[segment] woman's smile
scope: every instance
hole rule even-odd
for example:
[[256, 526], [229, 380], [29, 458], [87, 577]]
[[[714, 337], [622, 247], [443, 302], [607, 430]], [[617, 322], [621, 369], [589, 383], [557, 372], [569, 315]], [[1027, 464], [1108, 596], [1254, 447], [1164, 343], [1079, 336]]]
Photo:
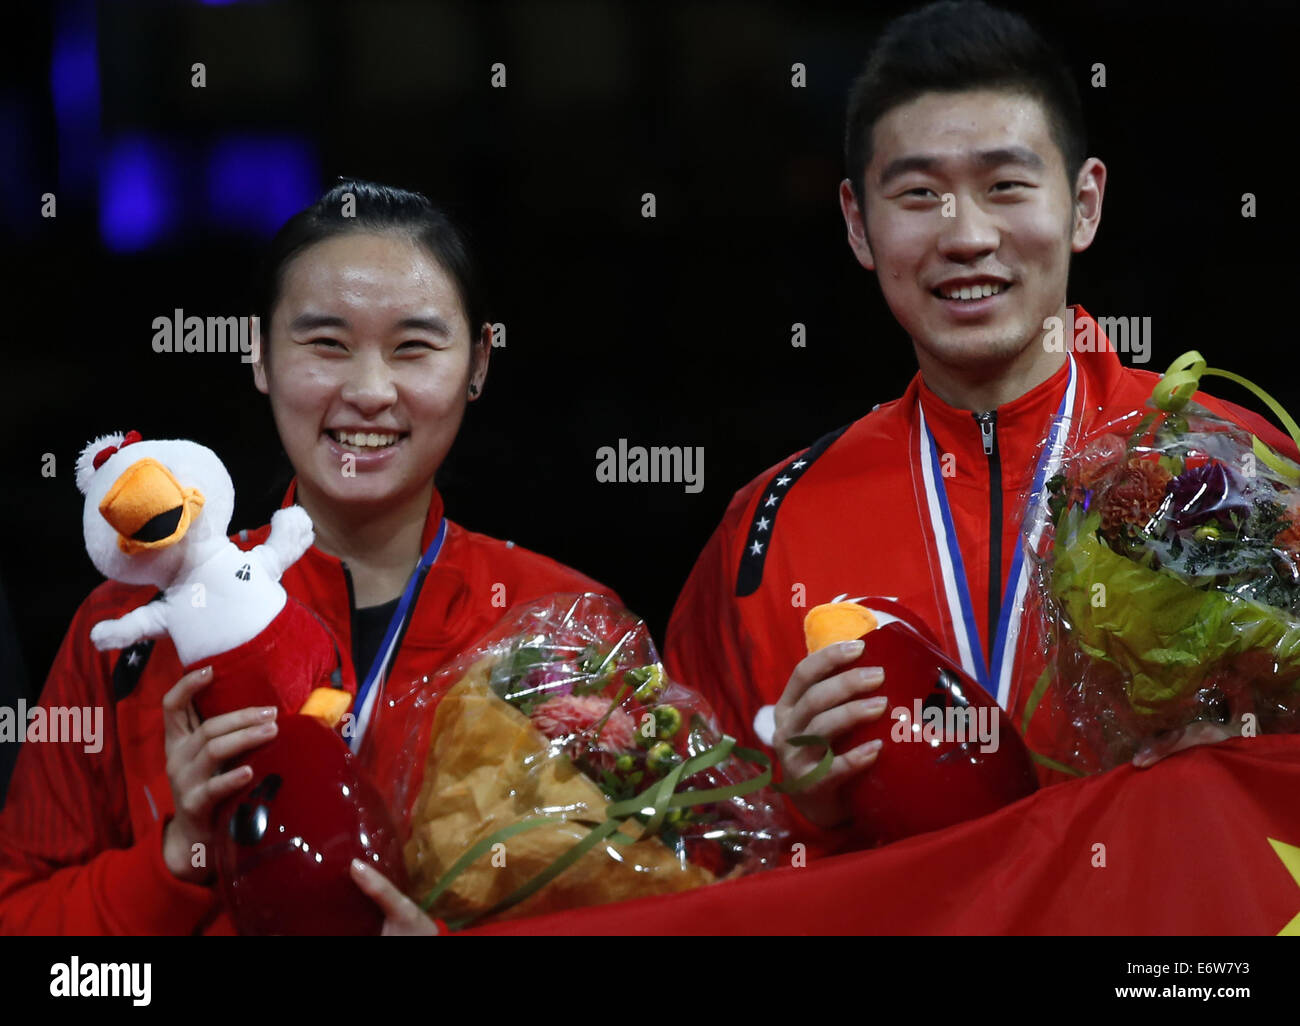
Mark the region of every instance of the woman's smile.
[[362, 472], [378, 470], [388, 466], [406, 444], [409, 435], [405, 433], [339, 432], [326, 430], [321, 436], [329, 455], [329, 462], [346, 474], [349, 468]]

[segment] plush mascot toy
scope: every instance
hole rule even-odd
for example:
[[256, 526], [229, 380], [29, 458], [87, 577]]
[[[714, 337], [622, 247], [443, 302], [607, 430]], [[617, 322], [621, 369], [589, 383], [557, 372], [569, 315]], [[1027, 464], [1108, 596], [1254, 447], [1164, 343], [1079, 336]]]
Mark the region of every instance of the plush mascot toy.
[[279, 578], [312, 544], [313, 528], [307, 512], [297, 505], [274, 513], [267, 543], [243, 552], [226, 537], [234, 503], [234, 488], [224, 465], [210, 449], [188, 440], [145, 440], [133, 432], [99, 438], [84, 449], [75, 467], [78, 488], [85, 496], [83, 523], [87, 550], [96, 567], [107, 577], [129, 584], [152, 584], [163, 591], [155, 600], [91, 628], [90, 639], [100, 650], [123, 649], [144, 639], [170, 637], [187, 672], [211, 664], [214, 678], [195, 701], [203, 719], [250, 706], [278, 706], [278, 735], [239, 760], [255, 770], [251, 782], [217, 810], [215, 864], [227, 909], [242, 934], [377, 933], [383, 921], [376, 905], [350, 880], [349, 861], [358, 856], [401, 886], [406, 884], [399, 843], [392, 820], [338, 732], [353, 698], [341, 685], [338, 650], [332, 634], [310, 609], [288, 596]]

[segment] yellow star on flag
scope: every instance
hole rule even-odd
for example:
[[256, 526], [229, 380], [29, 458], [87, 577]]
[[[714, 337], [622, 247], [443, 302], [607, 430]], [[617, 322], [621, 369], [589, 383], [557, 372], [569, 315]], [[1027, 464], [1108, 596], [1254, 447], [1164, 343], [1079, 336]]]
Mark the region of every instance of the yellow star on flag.
[[[1296, 883], [1300, 887], [1300, 848], [1268, 837], [1269, 843]], [[1300, 913], [1298, 913], [1279, 931], [1278, 936], [1300, 936]]]

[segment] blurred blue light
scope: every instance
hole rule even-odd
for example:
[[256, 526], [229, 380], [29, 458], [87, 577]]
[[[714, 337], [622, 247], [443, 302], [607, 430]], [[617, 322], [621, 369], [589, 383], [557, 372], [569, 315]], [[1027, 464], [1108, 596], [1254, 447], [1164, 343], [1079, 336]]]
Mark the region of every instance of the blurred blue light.
[[100, 226], [102, 239], [109, 249], [120, 252], [140, 251], [165, 240], [176, 229], [178, 171], [176, 155], [158, 140], [144, 135], [120, 138], [109, 149], [102, 167], [100, 201]]
[[30, 107], [0, 92], [0, 139], [9, 140], [9, 146], [0, 146], [0, 181], [6, 186], [0, 190], [0, 222], [8, 229], [21, 232], [25, 236], [31, 236], [42, 222], [40, 196], [49, 189], [49, 182], [42, 183], [44, 187], [38, 188], [35, 175], [36, 157], [32, 140], [36, 138]]
[[313, 143], [305, 139], [292, 136], [230, 136], [215, 141], [209, 154], [207, 172], [207, 213], [213, 227], [248, 231], [261, 235], [272, 235], [288, 218], [313, 202], [318, 194], [319, 171]]
[[[80, 122], [97, 121], [99, 106], [99, 87], [95, 31], [92, 8], [89, 25], [81, 18], [61, 18], [53, 44], [51, 63], [51, 84], [55, 109], [60, 118]], [[75, 13], [68, 8], [63, 8], [70, 14]]]
[[50, 69], [51, 91], [57, 126], [60, 186], [76, 194], [89, 195], [93, 193], [99, 143], [100, 97], [95, 4], [89, 0], [69, 0], [59, 4], [55, 11]]

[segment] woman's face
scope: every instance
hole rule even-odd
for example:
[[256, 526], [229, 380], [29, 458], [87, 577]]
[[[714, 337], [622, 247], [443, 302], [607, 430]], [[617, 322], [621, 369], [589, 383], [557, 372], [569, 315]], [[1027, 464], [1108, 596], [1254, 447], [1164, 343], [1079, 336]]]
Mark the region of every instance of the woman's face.
[[300, 493], [313, 501], [356, 507], [390, 505], [411, 499], [426, 488], [454, 442], [473, 383], [481, 391], [489, 346], [474, 342], [454, 281], [432, 257], [406, 235], [355, 233], [329, 238], [300, 252], [285, 269], [280, 295], [272, 312], [267, 357], [254, 365], [255, 385], [269, 397], [279, 435], [297, 474]]

